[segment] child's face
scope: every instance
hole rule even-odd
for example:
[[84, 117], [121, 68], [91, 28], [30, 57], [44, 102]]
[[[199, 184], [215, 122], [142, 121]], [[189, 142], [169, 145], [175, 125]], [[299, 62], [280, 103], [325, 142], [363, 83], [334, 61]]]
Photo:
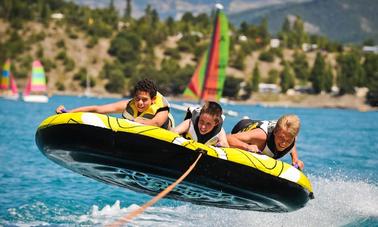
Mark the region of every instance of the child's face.
[[136, 107], [139, 113], [141, 113], [147, 110], [153, 102], [154, 100], [153, 98], [152, 100], [148, 92], [144, 91], [137, 91], [135, 96], [134, 99]]
[[209, 133], [216, 125], [217, 127], [218, 122], [216, 121], [216, 117], [213, 116], [206, 113], [204, 113], [200, 115], [198, 123], [199, 132], [203, 135]]
[[274, 130], [274, 134], [275, 144], [278, 151], [282, 151], [284, 150], [291, 145], [294, 140], [294, 136], [293, 136], [286, 130], [285, 130], [278, 127]]

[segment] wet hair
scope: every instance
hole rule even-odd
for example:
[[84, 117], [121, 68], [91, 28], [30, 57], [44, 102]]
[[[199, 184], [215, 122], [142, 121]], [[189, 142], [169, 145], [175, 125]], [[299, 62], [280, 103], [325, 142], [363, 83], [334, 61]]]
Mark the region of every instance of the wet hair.
[[217, 118], [214, 120], [218, 123], [220, 123], [222, 118], [221, 116], [222, 116], [223, 111], [221, 106], [216, 102], [211, 101], [207, 101], [202, 107], [200, 113], [200, 115], [204, 113], [208, 114]]
[[144, 92], [148, 92], [151, 98], [153, 98], [156, 96], [157, 92], [157, 87], [153, 81], [146, 78], [139, 81], [138, 81], [134, 87], [133, 95], [134, 97], [137, 93], [138, 92], [142, 91]]
[[276, 126], [276, 128], [279, 128], [288, 132], [294, 137], [298, 135], [300, 128], [300, 120], [298, 116], [296, 115], [291, 114], [289, 115], [284, 115], [278, 119]]

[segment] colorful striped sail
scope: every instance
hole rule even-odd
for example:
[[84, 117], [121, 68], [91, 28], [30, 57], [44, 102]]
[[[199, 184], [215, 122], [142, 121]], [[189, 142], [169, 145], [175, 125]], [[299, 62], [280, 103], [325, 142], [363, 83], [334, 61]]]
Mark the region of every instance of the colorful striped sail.
[[8, 58], [3, 67], [1, 78], [0, 85], [0, 89], [3, 90], [7, 90], [9, 89], [10, 81], [10, 74], [11, 76], [10, 69], [10, 65], [11, 63], [9, 59]]
[[[10, 58], [9, 60], [8, 58], [3, 67], [2, 74], [1, 73], [0, 90], [4, 91], [2, 92], [4, 96], [11, 95], [18, 95], [18, 91], [17, 86], [13, 75], [10, 70], [11, 64]], [[11, 91], [10, 92], [10, 93], [7, 92]]]
[[197, 67], [188, 86], [184, 92], [184, 96], [201, 100], [207, 100], [218, 101], [222, 95], [225, 78], [229, 52], [229, 40], [228, 21], [226, 16], [223, 11], [223, 6], [217, 3], [217, 9], [214, 24], [214, 28], [210, 45]]
[[45, 73], [42, 65], [40, 61], [38, 60], [37, 60], [33, 62], [32, 68], [32, 72], [31, 76], [28, 80], [27, 85], [24, 92], [24, 95], [28, 95], [32, 92], [46, 92], [47, 88], [46, 86], [46, 82]]
[[10, 88], [12, 92], [12, 94], [18, 94], [18, 90], [16, 82], [12, 73], [10, 75]]

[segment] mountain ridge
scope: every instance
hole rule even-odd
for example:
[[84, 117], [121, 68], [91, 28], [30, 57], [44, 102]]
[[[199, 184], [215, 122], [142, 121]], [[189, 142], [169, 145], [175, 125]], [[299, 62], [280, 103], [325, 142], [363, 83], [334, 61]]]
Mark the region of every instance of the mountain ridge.
[[[285, 17], [297, 15], [301, 17], [307, 25], [308, 29], [307, 32], [325, 36], [334, 41], [345, 43], [361, 43], [367, 39], [371, 39], [378, 43], [378, 16], [376, 15], [378, 10], [378, 1], [370, 0], [361, 0], [357, 1], [351, 0], [301, 0], [279, 1], [281, 0], [268, 1], [252, 0], [254, 1], [240, 0], [223, 0], [218, 2], [223, 4], [226, 11], [229, 15], [230, 22], [238, 27], [242, 21], [252, 24], [259, 24], [264, 17], [268, 18], [269, 30], [273, 35], [279, 31], [284, 21]], [[148, 4], [158, 11], [160, 17], [164, 19], [170, 16], [176, 19], [180, 19], [184, 12], [191, 12], [195, 15], [201, 13], [209, 13], [214, 2], [209, 3], [197, 0], [181, 0], [177, 1], [169, 0], [163, 1], [142, 0], [138, 1], [132, 1], [133, 16], [137, 17], [142, 14]], [[75, 0], [75, 2], [92, 7], [104, 7], [108, 6], [110, 2], [100, 2], [93, 0]], [[114, 0], [114, 4], [118, 11], [122, 14], [126, 4], [126, 0]], [[239, 10], [246, 9], [243, 11]]]
[[[326, 1], [316, 1], [297, 3], [289, 3], [275, 7], [269, 7], [258, 9], [248, 10], [235, 14], [230, 15], [230, 21], [234, 24], [238, 24], [242, 21], [249, 23], [258, 24], [265, 16], [268, 20], [270, 32], [274, 34], [280, 31], [281, 27], [286, 16], [291, 15], [300, 16], [304, 22], [319, 28], [318, 34], [326, 36], [333, 40], [345, 43], [357, 43], [362, 42], [368, 39], [373, 39], [376, 43], [378, 40], [378, 17], [376, 14], [378, 7], [378, 1], [366, 0], [357, 1], [349, 0], [330, 0]], [[264, 13], [259, 12], [264, 10]]]

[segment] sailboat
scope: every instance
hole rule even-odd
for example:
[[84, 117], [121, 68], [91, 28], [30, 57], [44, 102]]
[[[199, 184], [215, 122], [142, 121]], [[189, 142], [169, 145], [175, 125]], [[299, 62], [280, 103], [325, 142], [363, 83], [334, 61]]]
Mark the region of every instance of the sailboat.
[[221, 97], [225, 80], [229, 51], [229, 42], [228, 21], [226, 16], [223, 11], [223, 6], [220, 4], [216, 4], [216, 14], [214, 22], [214, 28], [210, 45], [202, 58], [195, 71], [188, 86], [184, 92], [184, 96], [190, 97], [196, 99], [203, 100], [218, 101]]
[[2, 98], [12, 100], [18, 100], [19, 96], [17, 86], [13, 75], [10, 70], [11, 62], [8, 58], [3, 67], [0, 84], [1, 96]]
[[[200, 102], [207, 101], [219, 101], [222, 96], [224, 84], [226, 76], [226, 70], [228, 62], [230, 39], [228, 25], [228, 20], [223, 10], [223, 6], [220, 4], [216, 4], [216, 13], [214, 23], [214, 27], [209, 47], [200, 61], [183, 95], [192, 99], [196, 99]], [[238, 116], [237, 112], [229, 110], [225, 110], [224, 113], [231, 116]]]
[[28, 79], [27, 85], [24, 91], [23, 96], [23, 100], [26, 102], [33, 102], [46, 103], [48, 102], [48, 98], [46, 94], [47, 90], [45, 74], [43, 67], [40, 61], [39, 60], [35, 60], [32, 65], [32, 73]]

